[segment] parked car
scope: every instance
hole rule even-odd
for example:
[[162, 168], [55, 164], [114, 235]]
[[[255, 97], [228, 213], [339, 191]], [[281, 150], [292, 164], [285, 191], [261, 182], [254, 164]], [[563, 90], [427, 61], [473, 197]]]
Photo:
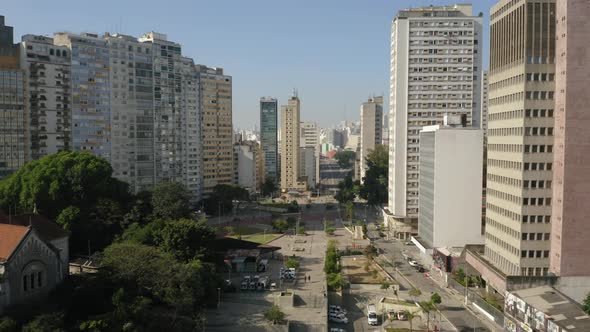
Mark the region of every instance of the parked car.
[[420, 266], [417, 266], [416, 268], [418, 272], [422, 273], [427, 271], [424, 267]]
[[330, 328], [330, 332], [346, 332], [344, 329], [338, 328]]
[[403, 244], [408, 245], [414, 245], [414, 243], [410, 241], [407, 241]]
[[330, 305], [329, 307], [329, 311], [341, 312], [342, 313], [347, 314], [347, 310], [342, 308], [341, 306], [335, 305]]
[[407, 317], [405, 313], [406, 312], [400, 311], [397, 314], [397, 319], [401, 321], [403, 321], [407, 320]]
[[397, 317], [396, 312], [393, 310], [389, 310], [391, 311], [388, 311], [387, 315], [388, 319], [396, 319]]
[[348, 319], [346, 317], [335, 315], [329, 315], [328, 320], [337, 323], [341, 323], [346, 324], [348, 323]]
[[415, 267], [419, 265], [419, 264], [418, 262], [414, 260], [410, 260], [409, 263], [409, 265]]

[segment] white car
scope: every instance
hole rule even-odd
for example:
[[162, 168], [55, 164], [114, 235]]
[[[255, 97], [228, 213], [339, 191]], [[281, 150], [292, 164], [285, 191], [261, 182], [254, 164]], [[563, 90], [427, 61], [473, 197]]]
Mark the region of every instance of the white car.
[[342, 308], [342, 307], [334, 305], [330, 305], [329, 307], [329, 311], [332, 312], [338, 313], [347, 314], [347, 310]]
[[343, 329], [339, 328], [332, 328], [331, 327], [330, 332], [347, 332]]
[[414, 267], [419, 265], [420, 264], [416, 261], [414, 260], [410, 260], [412, 261], [409, 261], [409, 265]]

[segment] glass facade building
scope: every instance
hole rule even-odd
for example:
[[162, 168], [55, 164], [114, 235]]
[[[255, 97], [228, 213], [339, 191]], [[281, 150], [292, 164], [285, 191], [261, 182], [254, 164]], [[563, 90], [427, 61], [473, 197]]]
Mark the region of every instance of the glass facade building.
[[276, 182], [279, 178], [278, 173], [278, 150], [277, 141], [278, 111], [278, 104], [277, 99], [271, 98], [261, 98], [260, 103], [260, 139], [264, 157], [264, 162], [265, 176], [274, 179]]

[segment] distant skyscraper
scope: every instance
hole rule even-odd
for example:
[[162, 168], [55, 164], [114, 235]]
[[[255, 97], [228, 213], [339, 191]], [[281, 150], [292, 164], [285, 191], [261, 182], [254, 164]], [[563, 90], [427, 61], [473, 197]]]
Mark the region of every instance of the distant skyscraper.
[[301, 122], [300, 125], [301, 136], [300, 141], [301, 152], [300, 167], [300, 176], [307, 176], [307, 183], [309, 188], [315, 188], [319, 178], [319, 157], [320, 153], [319, 138], [319, 130], [316, 123], [312, 122]]
[[[551, 22], [557, 21], [556, 34], [557, 38], [555, 56], [556, 61], [555, 102], [555, 127], [553, 189], [553, 206], [552, 213], [550, 271], [561, 277], [561, 279], [572, 277], [585, 277], [584, 283], [576, 282], [584, 288], [574, 290], [577, 299], [585, 297], [589, 289], [590, 265], [587, 261], [590, 254], [588, 243], [590, 236], [590, 210], [587, 205], [590, 200], [590, 116], [588, 109], [590, 102], [590, 95], [588, 91], [590, 72], [588, 65], [588, 58], [590, 54], [590, 45], [587, 40], [590, 29], [590, 3], [586, 0], [557, 0], [556, 16]], [[568, 296], [575, 297], [569, 291]]]
[[442, 7], [432, 6], [399, 11], [392, 24], [390, 93], [389, 184], [388, 220], [404, 222], [416, 222], [418, 217], [419, 149], [419, 132], [423, 126], [441, 124], [444, 114], [466, 115], [468, 125], [479, 127], [481, 104], [480, 94], [482, 51], [482, 17], [472, 16], [472, 5], [456, 5]]
[[71, 107], [72, 100], [70, 95], [71, 87], [70, 82], [71, 78], [70, 69], [71, 64], [70, 51], [67, 47], [53, 45], [53, 38], [41, 36], [25, 35], [22, 39], [20, 54], [21, 67], [24, 71], [27, 79], [28, 129], [29, 154], [32, 161], [47, 155], [71, 149], [71, 124], [72, 120]]
[[305, 189], [306, 185], [299, 180], [300, 170], [300, 100], [296, 94], [288, 99], [288, 105], [281, 106], [281, 191], [300, 190]]
[[[555, 51], [555, 0], [501, 0], [491, 10], [491, 34], [489, 90], [489, 108], [487, 138], [487, 176], [485, 258], [505, 275], [542, 276], [548, 273], [551, 223], [553, 151]], [[493, 288], [506, 289], [505, 285], [497, 285], [497, 272], [491, 271], [492, 276], [483, 274]]]
[[277, 133], [278, 119], [278, 103], [276, 98], [260, 98], [260, 139], [261, 147], [264, 153], [264, 163], [266, 176], [276, 181], [279, 181], [278, 170], [278, 137]]
[[360, 179], [362, 183], [367, 167], [365, 159], [371, 150], [374, 150], [375, 146], [382, 144], [383, 124], [383, 96], [370, 98], [361, 105], [360, 116], [360, 125], [361, 129], [360, 144], [360, 156], [358, 156], [360, 164]]
[[23, 71], [20, 69], [19, 48], [18, 44], [13, 44], [13, 27], [4, 25], [4, 16], [0, 16], [0, 178], [7, 176], [25, 164], [28, 159], [28, 136], [26, 132], [27, 125], [26, 121], [27, 105], [25, 91], [25, 79]]
[[202, 113], [202, 135], [203, 153], [204, 195], [210, 194], [215, 186], [219, 184], [235, 184], [234, 172], [232, 114], [232, 77], [224, 74], [223, 68], [213, 68], [197, 64], [197, 70], [199, 75], [200, 99], [200, 109]]

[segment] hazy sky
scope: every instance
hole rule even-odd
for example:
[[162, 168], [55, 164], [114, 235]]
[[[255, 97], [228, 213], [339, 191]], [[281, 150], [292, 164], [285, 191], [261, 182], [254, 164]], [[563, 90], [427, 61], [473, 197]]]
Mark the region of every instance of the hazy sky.
[[[388, 99], [390, 34], [391, 21], [398, 9], [420, 6], [450, 4], [456, 2], [433, 0], [234, 0], [169, 0], [165, 1], [145, 0], [59, 0], [55, 1], [37, 0], [3, 0], [0, 15], [6, 15], [6, 24], [14, 26], [16, 41], [24, 34], [52, 35], [55, 31], [84, 32], [118, 32], [138, 36], [151, 30], [167, 34], [169, 39], [183, 44], [183, 54], [195, 58], [196, 62], [212, 66], [223, 67], [226, 73], [233, 76], [233, 109], [234, 127], [250, 128], [259, 122], [258, 101], [261, 96], [272, 96], [278, 98], [280, 104], [284, 104], [294, 88], [298, 89], [302, 107], [301, 121], [316, 121], [322, 126], [330, 126], [344, 120], [358, 120], [360, 104], [370, 95], [384, 94]], [[484, 67], [487, 68], [488, 24], [489, 10], [496, 0], [475, 0], [474, 13], [484, 12]]]

